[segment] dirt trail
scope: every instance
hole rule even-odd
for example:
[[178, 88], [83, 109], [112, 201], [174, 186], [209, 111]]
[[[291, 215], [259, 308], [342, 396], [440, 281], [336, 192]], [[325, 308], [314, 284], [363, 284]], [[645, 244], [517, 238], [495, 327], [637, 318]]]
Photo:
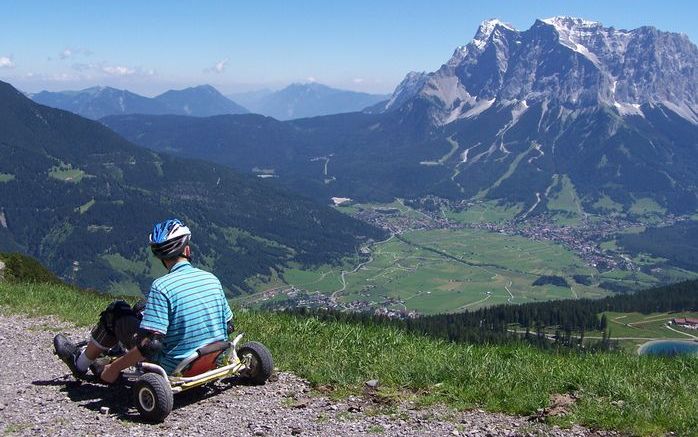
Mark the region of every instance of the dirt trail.
[[[153, 425], [141, 423], [130, 401], [130, 394], [125, 388], [76, 383], [63, 364], [51, 353], [52, 338], [55, 332], [65, 332], [75, 339], [86, 335], [88, 330], [75, 328], [52, 318], [31, 318], [7, 315], [0, 310], [0, 347], [3, 351], [3, 370], [0, 374], [0, 432], [4, 435], [49, 435], [53, 436], [96, 435], [215, 435], [280, 436], [297, 435], [320, 436], [388, 435], [392, 436], [455, 435], [483, 436], [500, 435], [589, 435], [589, 431], [580, 427], [564, 430], [530, 422], [525, 418], [486, 413], [479, 410], [458, 412], [441, 407], [419, 408], [408, 402], [390, 405], [384, 404], [368, 389], [365, 395], [336, 401], [311, 388], [307, 382], [289, 373], [279, 372], [264, 386], [246, 386], [228, 382], [175, 396], [175, 409], [163, 424]], [[105, 415], [99, 412], [104, 406], [110, 409]]]

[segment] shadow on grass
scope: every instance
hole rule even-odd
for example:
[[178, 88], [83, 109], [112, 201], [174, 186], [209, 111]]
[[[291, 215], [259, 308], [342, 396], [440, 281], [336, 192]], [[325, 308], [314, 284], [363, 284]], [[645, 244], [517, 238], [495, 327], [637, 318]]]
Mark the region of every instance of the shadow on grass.
[[[68, 380], [63, 377], [59, 377], [49, 380], [41, 380], [33, 381], [32, 384], [38, 386], [57, 386], [62, 387], [60, 391], [66, 393], [69, 398], [83, 407], [94, 412], [100, 412], [101, 407], [109, 407], [110, 414], [114, 414], [119, 420], [137, 423], [149, 423], [140, 417], [134, 403], [129, 385], [123, 384], [106, 385], [97, 383]], [[221, 381], [190, 389], [174, 395], [173, 411], [221, 394], [234, 386], [249, 385], [247, 381], [241, 378], [232, 377]]]

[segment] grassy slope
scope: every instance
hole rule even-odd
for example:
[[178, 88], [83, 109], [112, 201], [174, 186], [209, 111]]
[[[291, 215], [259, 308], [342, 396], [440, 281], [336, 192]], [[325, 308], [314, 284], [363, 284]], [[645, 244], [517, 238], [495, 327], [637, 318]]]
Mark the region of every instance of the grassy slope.
[[[698, 359], [667, 359], [619, 354], [570, 355], [543, 352], [527, 346], [490, 347], [456, 344], [408, 334], [394, 329], [358, 326], [349, 324], [320, 322], [314, 319], [300, 319], [280, 314], [248, 312], [236, 314], [237, 325], [248, 333], [248, 339], [260, 340], [270, 347], [280, 368], [292, 371], [318, 385], [329, 384], [342, 393], [358, 390], [365, 380], [379, 378], [385, 395], [412, 395], [422, 402], [443, 402], [458, 408], [482, 407], [492, 411], [528, 414], [548, 405], [550, 395], [557, 393], [574, 393], [580, 398], [570, 416], [554, 419], [561, 424], [575, 422], [594, 427], [613, 428], [640, 434], [657, 434], [673, 431], [683, 435], [695, 434], [698, 424], [698, 399], [695, 395], [698, 390]], [[0, 283], [0, 307], [7, 311], [41, 315], [53, 314], [80, 325], [92, 324], [111, 298], [78, 291], [57, 285]]]

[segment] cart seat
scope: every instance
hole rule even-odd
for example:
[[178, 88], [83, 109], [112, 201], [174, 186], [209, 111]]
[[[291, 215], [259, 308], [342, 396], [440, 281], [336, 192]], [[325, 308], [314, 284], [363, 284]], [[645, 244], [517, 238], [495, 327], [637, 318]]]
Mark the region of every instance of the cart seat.
[[226, 341], [217, 341], [201, 347], [194, 352], [190, 357], [186, 359], [175, 369], [174, 374], [181, 372], [182, 376], [186, 377], [190, 377], [198, 375], [214, 369], [218, 366], [216, 363], [221, 354], [225, 353], [231, 346], [231, 343]]

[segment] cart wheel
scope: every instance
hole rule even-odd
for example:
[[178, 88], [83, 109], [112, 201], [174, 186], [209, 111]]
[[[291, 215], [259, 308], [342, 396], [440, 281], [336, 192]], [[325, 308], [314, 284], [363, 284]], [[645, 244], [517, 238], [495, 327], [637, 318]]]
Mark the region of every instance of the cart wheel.
[[134, 402], [141, 416], [146, 420], [152, 422], [162, 422], [169, 414], [172, 410], [173, 406], [173, 395], [168, 381], [158, 374], [152, 373], [146, 373], [140, 377], [133, 387]]
[[273, 360], [270, 352], [264, 345], [258, 342], [249, 342], [240, 347], [237, 353], [240, 359], [248, 368], [240, 374], [249, 379], [252, 383], [260, 385], [265, 383], [270, 376], [273, 370]]

